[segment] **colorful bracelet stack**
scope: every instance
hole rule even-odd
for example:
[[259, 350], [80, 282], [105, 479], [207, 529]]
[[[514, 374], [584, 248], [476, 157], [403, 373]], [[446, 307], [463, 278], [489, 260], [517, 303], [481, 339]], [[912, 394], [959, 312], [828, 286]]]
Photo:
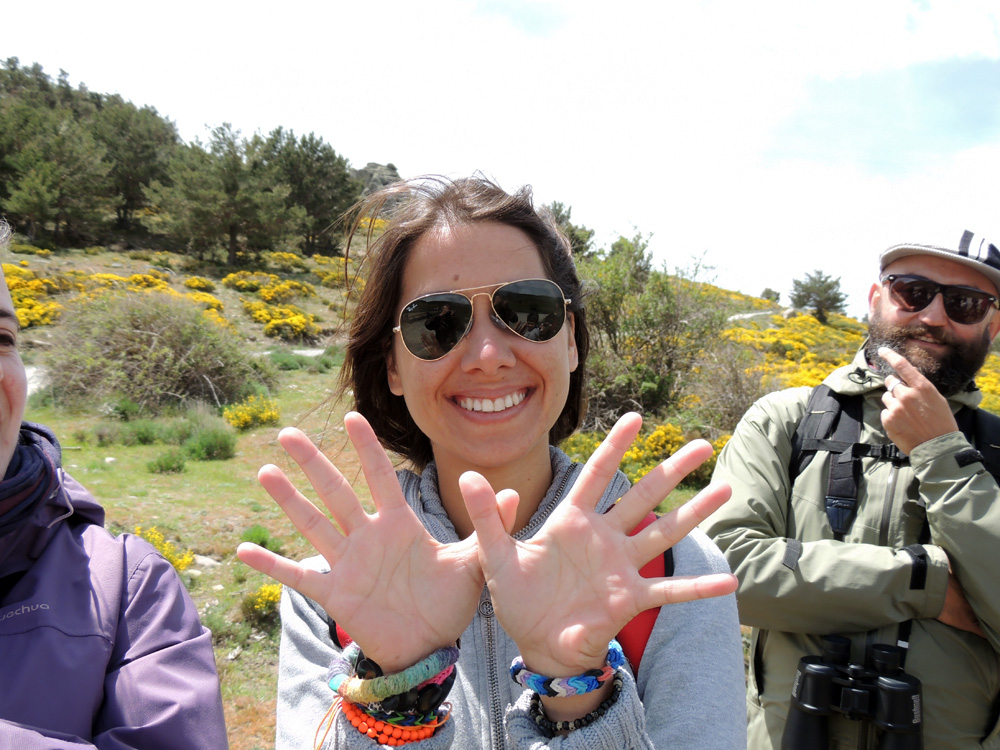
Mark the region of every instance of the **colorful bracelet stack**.
[[546, 677], [526, 670], [522, 657], [515, 658], [510, 668], [511, 677], [514, 681], [540, 695], [548, 697], [566, 697], [585, 694], [597, 689], [615, 675], [616, 670], [626, 662], [621, 646], [613, 639], [609, 644], [606, 666], [601, 669], [591, 669], [581, 675], [558, 678]]
[[441, 648], [416, 664], [398, 673], [385, 675], [376, 663], [364, 657], [359, 646], [353, 642], [332, 659], [327, 678], [328, 684], [339, 696], [340, 708], [353, 726], [381, 744], [401, 745], [427, 738], [448, 719], [451, 707], [441, 708], [457, 677], [456, 667], [459, 651], [457, 647]]
[[616, 673], [613, 682], [612, 692], [597, 708], [580, 718], [570, 721], [553, 722], [546, 717], [541, 702], [541, 698], [537, 693], [530, 698], [529, 714], [539, 727], [546, 731], [551, 735], [583, 728], [591, 724], [605, 714], [617, 700], [620, 695], [623, 685], [623, 678]]

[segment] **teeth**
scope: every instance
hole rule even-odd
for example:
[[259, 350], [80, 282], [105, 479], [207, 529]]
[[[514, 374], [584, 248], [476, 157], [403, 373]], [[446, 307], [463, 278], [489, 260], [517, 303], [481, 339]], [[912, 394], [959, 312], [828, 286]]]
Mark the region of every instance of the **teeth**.
[[517, 405], [523, 401], [525, 396], [525, 391], [519, 391], [508, 395], [494, 399], [482, 399], [464, 398], [459, 402], [461, 407], [467, 410], [486, 413], [499, 412]]

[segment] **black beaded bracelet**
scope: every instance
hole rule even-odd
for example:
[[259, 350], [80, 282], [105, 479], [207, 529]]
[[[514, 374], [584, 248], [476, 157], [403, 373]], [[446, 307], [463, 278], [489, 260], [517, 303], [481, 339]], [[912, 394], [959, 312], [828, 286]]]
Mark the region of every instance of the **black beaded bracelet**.
[[616, 702], [623, 688], [623, 680], [620, 674], [616, 674], [613, 680], [613, 686], [610, 695], [594, 710], [582, 717], [571, 721], [565, 721], [553, 722], [545, 716], [540, 696], [536, 693], [532, 695], [529, 710], [529, 714], [539, 727], [553, 735], [560, 732], [571, 731], [588, 726], [603, 716]]

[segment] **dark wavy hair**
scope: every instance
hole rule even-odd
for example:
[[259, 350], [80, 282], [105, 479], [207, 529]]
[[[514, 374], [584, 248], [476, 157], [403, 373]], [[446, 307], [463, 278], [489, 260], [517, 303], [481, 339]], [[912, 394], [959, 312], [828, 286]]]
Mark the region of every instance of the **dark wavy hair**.
[[[387, 358], [391, 352], [405, 266], [413, 245], [427, 232], [440, 226], [460, 226], [488, 222], [512, 226], [524, 232], [535, 244], [548, 277], [560, 287], [573, 315], [578, 367], [571, 373], [567, 402], [549, 434], [550, 443], [557, 444], [576, 430], [585, 414], [584, 379], [589, 342], [582, 288], [572, 257], [571, 246], [547, 210], [535, 208], [530, 185], [509, 194], [481, 174], [454, 180], [438, 176], [423, 177], [391, 184], [363, 199], [351, 211], [345, 253], [349, 257], [353, 244], [363, 241], [366, 249], [362, 262], [367, 268], [367, 276], [353, 316], [340, 383], [341, 393], [353, 391], [356, 408], [370, 423], [383, 446], [405, 457], [420, 471], [433, 457], [430, 442], [411, 418], [403, 398], [390, 392], [387, 375]], [[374, 228], [380, 218], [387, 221], [385, 231], [375, 239]]]

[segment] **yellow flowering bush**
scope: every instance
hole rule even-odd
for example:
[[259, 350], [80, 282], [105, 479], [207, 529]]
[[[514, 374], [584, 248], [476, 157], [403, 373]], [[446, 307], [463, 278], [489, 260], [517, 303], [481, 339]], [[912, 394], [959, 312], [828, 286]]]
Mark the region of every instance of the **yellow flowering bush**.
[[284, 272], [289, 273], [298, 270], [304, 271], [308, 269], [305, 259], [298, 255], [288, 252], [269, 252], [264, 254], [265, 260], [273, 266]]
[[181, 550], [171, 542], [165, 539], [164, 534], [155, 527], [147, 527], [135, 526], [134, 533], [148, 542], [166, 559], [171, 563], [178, 572], [182, 572], [194, 562], [194, 553], [190, 550]]
[[196, 291], [209, 292], [213, 292], [216, 288], [215, 283], [205, 277], [197, 276], [193, 276], [183, 280], [183, 285], [188, 288]]
[[[632, 483], [637, 482], [651, 470], [682, 447], [691, 439], [676, 425], [668, 423], [659, 425], [646, 435], [639, 437], [624, 455], [619, 467]], [[581, 432], [570, 436], [560, 446], [575, 461], [584, 462], [592, 455], [606, 435], [593, 432]], [[712, 442], [713, 454], [711, 458], [689, 475], [687, 481], [696, 484], [705, 484], [709, 481], [719, 453], [731, 437], [727, 434]]]
[[222, 328], [235, 332], [236, 329], [232, 322], [231, 322], [221, 314], [220, 310], [210, 308], [203, 311], [203, 315], [217, 325]]
[[264, 326], [264, 334], [269, 337], [273, 337], [288, 341], [299, 341], [312, 339], [319, 335], [321, 329], [314, 321], [314, 316], [302, 314], [296, 314], [282, 318], [274, 318]]
[[315, 289], [310, 284], [289, 280], [262, 287], [258, 292], [262, 300], [272, 304], [279, 303], [286, 303], [298, 297], [304, 297], [315, 296]]
[[831, 314], [827, 325], [822, 324], [812, 316], [800, 314], [786, 319], [779, 315], [770, 316], [766, 323], [749, 322], [726, 330], [722, 335], [733, 342], [753, 348], [765, 355], [764, 363], [758, 367], [772, 388], [780, 388], [817, 385], [834, 369], [850, 362], [866, 335], [866, 326], [859, 321], [836, 314]]
[[265, 583], [256, 590], [245, 596], [241, 604], [241, 610], [246, 620], [260, 624], [274, 619], [277, 614], [282, 590], [281, 584], [273, 583]]
[[225, 407], [223, 411], [223, 418], [235, 428], [242, 431], [258, 425], [275, 424], [280, 418], [280, 414], [274, 400], [252, 395], [241, 402]]
[[206, 309], [220, 311], [223, 309], [223, 303], [213, 295], [206, 292], [195, 291], [184, 294], [186, 298]]
[[221, 280], [223, 286], [234, 289], [241, 292], [255, 292], [263, 287], [275, 284], [280, 283], [281, 279], [276, 275], [264, 272], [250, 272], [245, 270], [229, 274]]
[[991, 353], [976, 378], [976, 383], [984, 395], [981, 407], [992, 413], [1000, 414], [1000, 358], [996, 353]]

